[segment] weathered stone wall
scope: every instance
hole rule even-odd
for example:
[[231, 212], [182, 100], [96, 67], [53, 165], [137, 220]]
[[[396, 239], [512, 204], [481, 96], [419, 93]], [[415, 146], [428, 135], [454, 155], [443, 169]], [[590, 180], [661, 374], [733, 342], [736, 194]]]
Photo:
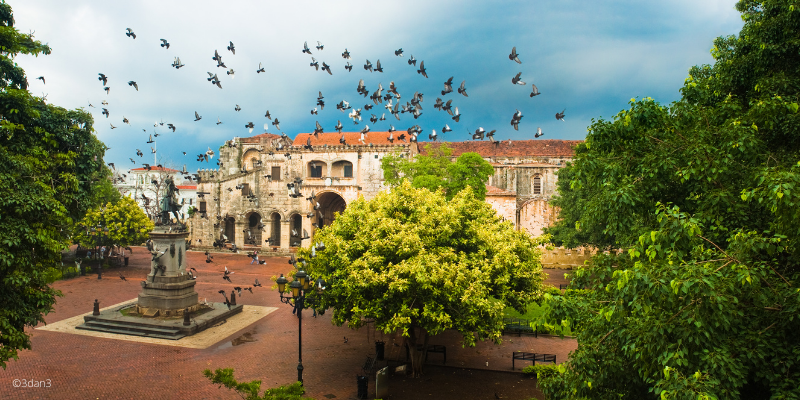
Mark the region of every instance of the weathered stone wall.
[[498, 215], [508, 221], [515, 222], [516, 216], [516, 197], [512, 195], [495, 195], [487, 194], [485, 201], [491, 205]]

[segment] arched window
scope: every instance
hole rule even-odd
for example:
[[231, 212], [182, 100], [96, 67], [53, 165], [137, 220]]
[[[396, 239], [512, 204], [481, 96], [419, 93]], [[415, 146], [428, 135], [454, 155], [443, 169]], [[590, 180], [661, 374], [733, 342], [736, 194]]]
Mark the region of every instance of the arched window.
[[542, 193], [541, 182], [541, 177], [537, 175], [533, 179], [533, 194], [540, 194]]
[[353, 166], [351, 162], [347, 161], [338, 161], [333, 164], [333, 173], [332, 175], [337, 177], [352, 178], [353, 176]]

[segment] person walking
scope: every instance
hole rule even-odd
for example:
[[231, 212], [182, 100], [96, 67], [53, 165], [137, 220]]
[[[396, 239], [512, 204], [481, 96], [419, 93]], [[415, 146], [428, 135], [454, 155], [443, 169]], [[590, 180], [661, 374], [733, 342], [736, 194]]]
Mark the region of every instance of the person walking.
[[253, 254], [252, 255], [251, 266], [254, 262], [255, 263], [259, 264], [260, 263], [258, 259], [258, 250], [254, 250]]

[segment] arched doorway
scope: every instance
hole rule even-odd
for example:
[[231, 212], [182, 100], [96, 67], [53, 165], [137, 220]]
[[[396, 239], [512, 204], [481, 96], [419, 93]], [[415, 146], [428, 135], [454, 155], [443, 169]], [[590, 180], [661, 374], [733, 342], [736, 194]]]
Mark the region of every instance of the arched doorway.
[[295, 214], [291, 216], [290, 246], [295, 247], [301, 246], [302, 242], [302, 216], [299, 214]]
[[343, 213], [346, 206], [344, 199], [336, 193], [332, 192], [326, 192], [318, 195], [317, 201], [320, 205], [320, 209], [319, 211], [322, 215], [322, 221], [317, 220], [317, 225], [326, 226], [331, 224], [335, 218], [335, 213]]
[[271, 216], [271, 246], [280, 246], [281, 228], [280, 224], [281, 218], [280, 213], [274, 212]]
[[260, 214], [256, 212], [249, 213], [248, 222], [248, 234], [245, 238], [245, 244], [255, 245], [259, 246], [262, 241], [262, 234], [261, 234], [263, 225], [261, 223], [261, 218]]
[[225, 226], [224, 233], [226, 237], [225, 240], [230, 243], [235, 243], [236, 228], [235, 227], [235, 219], [232, 217], [227, 217], [225, 220]]

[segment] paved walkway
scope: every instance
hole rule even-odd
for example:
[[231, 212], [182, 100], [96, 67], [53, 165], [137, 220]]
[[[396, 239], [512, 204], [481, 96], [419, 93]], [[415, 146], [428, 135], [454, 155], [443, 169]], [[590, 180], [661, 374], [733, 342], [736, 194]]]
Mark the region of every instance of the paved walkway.
[[[9, 362], [6, 371], [0, 370], [0, 399], [239, 399], [235, 393], [212, 384], [201, 374], [204, 369], [234, 368], [239, 381], [261, 379], [265, 388], [294, 382], [297, 376], [297, 319], [292, 315], [290, 307], [279, 302], [277, 290], [270, 289], [272, 276], [292, 270], [286, 258], [271, 257], [265, 265], [249, 265], [250, 259], [245, 254], [215, 253], [213, 263], [205, 263], [203, 252], [187, 252], [187, 262], [198, 270], [197, 290], [201, 300], [221, 301], [220, 288], [230, 292], [234, 286], [250, 286], [257, 277], [264, 287], [253, 289], [254, 294], [246, 292], [236, 300], [240, 304], [279, 308], [205, 349], [110, 339], [29, 328], [33, 349], [19, 352], [20, 360]], [[429, 354], [429, 372], [421, 379], [394, 376], [389, 379], [394, 399], [427, 398], [426, 388], [433, 384], [453, 390], [453, 398], [492, 398], [491, 393], [500, 393], [501, 398], [525, 399], [538, 395], [534, 381], [511, 372], [511, 351], [524, 351], [556, 354], [560, 363], [577, 345], [573, 339], [518, 337], [506, 336], [502, 346], [480, 341], [475, 348], [461, 348], [457, 332], [447, 332], [430, 339], [430, 343], [447, 345], [447, 367], [436, 366], [442, 363], [440, 354]], [[387, 358], [402, 360], [406, 354], [391, 342], [401, 343], [401, 339], [365, 328], [356, 331], [331, 325], [329, 313], [314, 319], [307, 309], [303, 316], [303, 353], [304, 377], [307, 395], [319, 399], [329, 398], [350, 399], [356, 396], [356, 377], [367, 355], [374, 352], [374, 340], [385, 340]], [[65, 294], [57, 300], [55, 311], [44, 318], [49, 324], [90, 312], [95, 298], [104, 307], [136, 298], [141, 288], [139, 284], [149, 271], [150, 255], [142, 248], [135, 248], [128, 267], [107, 271], [99, 281], [95, 274], [58, 282], [54, 286]], [[13, 388], [14, 379], [40, 381], [39, 388]], [[221, 278], [225, 266], [235, 272], [230, 284]], [[370, 381], [369, 391], [374, 394], [374, 381]], [[480, 394], [474, 385], [487, 388]], [[127, 282], [119, 278], [120, 272], [126, 276]]]

